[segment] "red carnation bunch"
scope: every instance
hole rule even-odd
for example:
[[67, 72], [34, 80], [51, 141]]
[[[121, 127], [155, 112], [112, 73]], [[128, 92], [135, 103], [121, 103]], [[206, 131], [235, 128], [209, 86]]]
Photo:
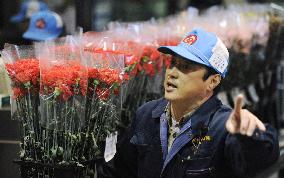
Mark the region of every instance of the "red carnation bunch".
[[88, 71], [88, 79], [89, 83], [88, 90], [91, 94], [92, 93], [95, 91], [96, 94], [100, 99], [107, 100], [112, 92], [116, 95], [120, 94], [119, 93], [119, 89], [122, 82], [119, 71], [114, 69], [106, 68], [99, 69], [95, 68], [90, 68]]
[[142, 65], [141, 64], [141, 55], [143, 47], [141, 44], [131, 41], [127, 41], [129, 42], [126, 42], [127, 49], [125, 53], [125, 58], [124, 62], [125, 64], [125, 68], [124, 70], [127, 75], [131, 77], [134, 77], [138, 75], [143, 69]]
[[133, 54], [129, 54], [125, 56], [125, 72], [131, 76], [134, 77], [143, 69], [140, 63], [139, 57], [137, 55]]
[[66, 60], [65, 65], [54, 65], [53, 67], [46, 69], [48, 68], [42, 68], [41, 75], [41, 89], [40, 93], [44, 95], [46, 95], [55, 94], [56, 98], [61, 99], [65, 101], [75, 94], [76, 95], [80, 94], [84, 95], [86, 94], [87, 76], [86, 70], [84, 70], [84, 67], [79, 64], [73, 63], [67, 61]]
[[39, 87], [39, 77], [40, 73], [39, 68], [39, 61], [36, 59], [33, 58], [29, 59], [21, 59], [12, 64], [5, 64], [6, 69], [10, 78], [12, 82], [12, 89], [14, 94], [13, 98], [18, 99], [25, 95], [28, 91], [34, 93], [38, 91]]
[[[24, 134], [22, 138], [23, 144], [21, 144], [21, 158], [35, 158], [39, 153], [38, 145], [32, 143], [38, 143], [40, 139], [38, 135], [39, 125], [39, 111], [38, 113], [39, 101], [38, 95], [39, 87], [39, 80], [40, 76], [39, 61], [34, 58], [22, 58], [19, 56], [16, 57], [12, 55], [7, 50], [5, 54], [9, 54], [10, 59], [14, 59], [14, 63], [5, 63], [6, 70], [11, 80], [11, 85], [13, 93], [13, 98], [16, 102], [12, 102], [11, 109], [13, 111], [11, 115], [13, 119], [16, 119], [20, 121], [22, 130]], [[23, 51], [19, 50], [17, 54], [19, 54]], [[3, 60], [7, 59], [5, 55]]]
[[147, 75], [152, 76], [154, 76], [156, 73], [161, 71], [163, 66], [163, 61], [161, 60], [159, 51], [157, 51], [157, 47], [155, 46], [145, 46], [142, 53], [142, 63], [143, 69]]
[[171, 64], [172, 56], [168, 54], [162, 54], [161, 57], [163, 61], [166, 68], [169, 68], [170, 64]]

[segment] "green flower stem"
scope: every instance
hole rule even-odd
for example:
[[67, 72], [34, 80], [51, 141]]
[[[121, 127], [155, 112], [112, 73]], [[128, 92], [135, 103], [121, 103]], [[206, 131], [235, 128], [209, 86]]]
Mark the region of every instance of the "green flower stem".
[[[32, 104], [33, 103], [32, 100], [31, 96], [30, 87], [28, 89], [28, 113], [30, 114], [28, 114], [31, 120], [31, 126], [33, 134], [31, 134], [32, 146], [32, 148], [34, 152], [34, 159], [37, 160], [38, 160], [37, 157], [37, 151], [36, 144], [39, 140], [37, 139], [39, 138], [38, 134], [39, 134], [37, 129], [36, 128], [36, 122], [35, 124], [36, 120], [35, 113], [36, 111], [34, 109], [34, 108]], [[32, 112], [29, 112], [30, 111]]]
[[[96, 132], [98, 126], [99, 128], [100, 124], [100, 119], [101, 115], [100, 115], [102, 108], [103, 110], [103, 105], [99, 98], [95, 98], [94, 106], [92, 107], [92, 111], [91, 119], [95, 121], [90, 130], [91, 130], [92, 128], [93, 132], [89, 131], [88, 136], [92, 135], [93, 144], [92, 147], [94, 150], [94, 152], [97, 152], [98, 148], [97, 144], [98, 142], [97, 138], [96, 140], [94, 135]], [[88, 148], [90, 149], [86, 151], [86, 154], [89, 159], [90, 160], [94, 154], [91, 150], [91, 148]], [[93, 112], [94, 110], [95, 112], [94, 114]]]
[[65, 105], [65, 112], [64, 116], [65, 114], [64, 121], [64, 131], [63, 131], [65, 139], [64, 140], [64, 155], [63, 160], [69, 161], [68, 160], [70, 159], [67, 159], [67, 154], [69, 150], [69, 147], [67, 147], [68, 141], [68, 136], [67, 132], [68, 134], [67, 125], [68, 125], [67, 122], [68, 108], [68, 104], [66, 100]]
[[[86, 145], [90, 132], [91, 122], [92, 118], [89, 117], [85, 119], [88, 119], [87, 130], [85, 134], [86, 134], [85, 137], [83, 147], [82, 152], [84, 155]], [[95, 91], [96, 87], [95, 85], [94, 91], [92, 95], [91, 103], [90, 106], [86, 106], [91, 108], [90, 110], [92, 111], [92, 106], [94, 105]], [[88, 116], [90, 116], [89, 114]]]
[[33, 149], [34, 151], [33, 146], [32, 139], [33, 137], [31, 133], [34, 133], [32, 121], [32, 117], [31, 119], [29, 110], [30, 106], [29, 108], [29, 103], [26, 95], [24, 98], [25, 105], [24, 103], [25, 108], [25, 112], [27, 117], [27, 126], [29, 131], [28, 134], [28, 140], [30, 153], [31, 158], [33, 158], [32, 153]]
[[[47, 130], [46, 128], [47, 135], [46, 133], [45, 138], [47, 141], [47, 150], [44, 151], [47, 152], [48, 159], [50, 160], [50, 140], [49, 136], [50, 126], [49, 128], [50, 124], [49, 119], [50, 118], [46, 118], [47, 122], [46, 120], [47, 124]], [[46, 101], [47, 105], [46, 113], [47, 117], [49, 116], [49, 107], [52, 107], [49, 105], [51, 105], [49, 101]]]
[[72, 106], [70, 107], [71, 109], [71, 113], [69, 125], [70, 141], [67, 145], [68, 147], [68, 154], [67, 158], [68, 160], [72, 158], [72, 154], [74, 150], [73, 145], [72, 137], [74, 133], [74, 122], [75, 108], [74, 110], [75, 104], [75, 100], [73, 97], [72, 102]]
[[[20, 156], [26, 157], [25, 156], [25, 152], [26, 148], [25, 143], [25, 139], [24, 139], [26, 135], [25, 130], [25, 123], [23, 118], [20, 119], [21, 125], [21, 130], [20, 134], [21, 132], [21, 138], [20, 136], [23, 148], [22, 146], [21, 149], [22, 149], [21, 152], [24, 151], [24, 154]], [[20, 103], [19, 99], [16, 99], [16, 109], [17, 107], [16, 111], [18, 111], [18, 112], [22, 110], [19, 103]], [[19, 114], [17, 113], [16, 113], [17, 115]], [[22, 113], [21, 111], [20, 113]]]

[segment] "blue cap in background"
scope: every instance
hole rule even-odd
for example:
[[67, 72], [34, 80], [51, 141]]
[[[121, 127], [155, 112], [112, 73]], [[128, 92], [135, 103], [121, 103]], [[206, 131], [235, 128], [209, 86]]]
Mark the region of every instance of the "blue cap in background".
[[30, 21], [28, 29], [23, 35], [23, 37], [27, 39], [39, 41], [50, 40], [57, 38], [63, 31], [63, 22], [61, 17], [56, 13], [48, 10], [49, 11], [41, 11], [32, 15]]
[[21, 4], [20, 12], [10, 18], [10, 21], [14, 23], [22, 22], [23, 21], [30, 18], [32, 14], [41, 11], [48, 10], [48, 6], [44, 2], [38, 1], [26, 1]]
[[158, 48], [159, 51], [166, 54], [176, 54], [188, 60], [193, 61], [206, 66], [212, 68], [220, 74], [224, 78], [226, 75], [228, 69], [229, 59], [229, 53], [226, 47], [222, 41], [214, 34], [206, 31], [202, 29], [194, 29], [190, 32], [189, 32], [177, 46], [162, 46]]

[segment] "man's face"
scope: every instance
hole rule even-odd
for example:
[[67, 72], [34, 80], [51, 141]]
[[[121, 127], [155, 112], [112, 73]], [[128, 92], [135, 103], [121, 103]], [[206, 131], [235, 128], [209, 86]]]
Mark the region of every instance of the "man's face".
[[165, 92], [165, 98], [171, 101], [181, 101], [179, 102], [188, 101], [197, 101], [204, 98], [206, 95], [206, 90], [208, 87], [209, 82], [206, 79], [204, 82], [203, 78], [207, 71], [207, 69], [201, 65], [196, 64], [187, 60], [185, 60], [179, 57], [173, 57], [170, 67], [166, 71], [164, 84]]

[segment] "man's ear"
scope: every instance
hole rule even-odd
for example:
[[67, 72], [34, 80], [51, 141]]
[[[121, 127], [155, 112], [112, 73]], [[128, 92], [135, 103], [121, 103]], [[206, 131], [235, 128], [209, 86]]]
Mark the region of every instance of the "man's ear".
[[219, 74], [215, 74], [210, 76], [209, 76], [208, 81], [209, 83], [208, 88], [211, 92], [212, 91], [220, 84], [221, 80], [221, 75]]

